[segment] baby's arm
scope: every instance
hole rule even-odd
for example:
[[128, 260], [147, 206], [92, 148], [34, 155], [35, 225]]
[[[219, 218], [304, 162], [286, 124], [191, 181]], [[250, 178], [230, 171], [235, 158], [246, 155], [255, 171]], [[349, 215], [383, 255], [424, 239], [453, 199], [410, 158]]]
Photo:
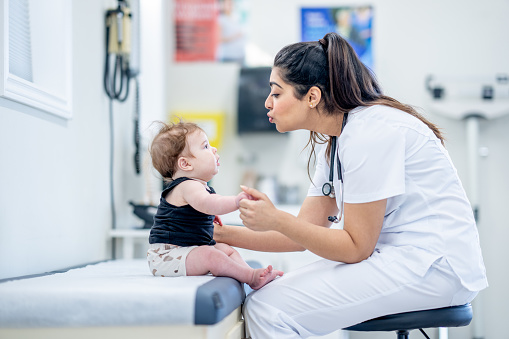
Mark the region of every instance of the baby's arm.
[[220, 215], [232, 212], [238, 209], [240, 200], [243, 199], [249, 199], [249, 195], [244, 192], [239, 193], [237, 196], [224, 196], [217, 194], [210, 194], [206, 189], [204, 185], [194, 180], [189, 180], [182, 183], [183, 192], [183, 196], [187, 203], [200, 212], [211, 215]]

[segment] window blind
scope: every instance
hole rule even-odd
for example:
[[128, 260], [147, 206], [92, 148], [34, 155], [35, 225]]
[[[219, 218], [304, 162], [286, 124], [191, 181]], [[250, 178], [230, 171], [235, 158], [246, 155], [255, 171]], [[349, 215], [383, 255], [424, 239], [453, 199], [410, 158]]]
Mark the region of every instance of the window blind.
[[29, 0], [17, 0], [9, 2], [9, 69], [10, 73], [33, 83], [32, 60], [31, 35], [30, 25]]

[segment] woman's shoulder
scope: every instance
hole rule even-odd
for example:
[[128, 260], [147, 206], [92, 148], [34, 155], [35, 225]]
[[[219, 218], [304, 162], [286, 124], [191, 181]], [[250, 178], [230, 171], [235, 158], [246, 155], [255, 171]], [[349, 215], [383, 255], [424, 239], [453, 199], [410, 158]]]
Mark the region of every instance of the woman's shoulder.
[[347, 123], [349, 119], [362, 120], [378, 120], [382, 121], [401, 120], [407, 120], [406, 118], [413, 116], [399, 109], [388, 106], [382, 105], [374, 105], [372, 106], [359, 106], [349, 112]]
[[407, 114], [391, 107], [379, 105], [375, 105], [373, 106], [366, 106], [358, 107], [350, 112], [348, 115], [345, 127], [345, 134], [358, 133], [364, 134], [371, 130], [386, 129], [391, 129], [400, 124], [402, 120], [405, 120], [404, 114]]
[[395, 108], [379, 105], [375, 105], [358, 111], [352, 115], [352, 119], [348, 118], [344, 133], [340, 139], [341, 147], [350, 146], [355, 145], [354, 149], [372, 149], [383, 146], [391, 147], [395, 144], [405, 144], [405, 149], [407, 154], [413, 154], [430, 141], [439, 142], [432, 130], [416, 117], [408, 113]]
[[354, 114], [349, 114], [347, 124], [351, 121], [352, 125], [363, 126], [366, 128], [375, 128], [384, 127], [389, 129], [411, 129], [424, 135], [428, 135], [432, 132], [421, 120], [409, 113], [393, 107], [382, 105], [375, 105], [369, 106], [358, 107], [351, 112]]

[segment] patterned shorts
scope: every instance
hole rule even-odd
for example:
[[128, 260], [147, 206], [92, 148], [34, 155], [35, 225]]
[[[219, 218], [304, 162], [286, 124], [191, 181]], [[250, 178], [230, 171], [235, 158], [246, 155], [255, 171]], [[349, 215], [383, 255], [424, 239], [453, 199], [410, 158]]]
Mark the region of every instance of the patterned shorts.
[[150, 244], [147, 254], [148, 263], [150, 270], [154, 276], [172, 277], [181, 276], [186, 276], [186, 258], [190, 251], [199, 246], [192, 246], [184, 247], [175, 245], [160, 243], [153, 244]]

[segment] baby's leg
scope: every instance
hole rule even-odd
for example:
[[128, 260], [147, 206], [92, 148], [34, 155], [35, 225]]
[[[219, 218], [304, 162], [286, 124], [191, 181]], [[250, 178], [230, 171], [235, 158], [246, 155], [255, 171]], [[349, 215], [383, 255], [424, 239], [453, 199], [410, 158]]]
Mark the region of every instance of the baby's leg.
[[[255, 290], [260, 288], [277, 277], [278, 276], [282, 276], [283, 272], [271, 269], [273, 267], [269, 265], [269, 267], [262, 269], [254, 269], [253, 276], [251, 282], [246, 282], [251, 288]], [[238, 252], [229, 245], [224, 243], [218, 243], [214, 246], [218, 249], [222, 251], [235, 261], [245, 266], [250, 267], [244, 260]]]
[[212, 246], [206, 246], [200, 246], [192, 250], [188, 255], [186, 259], [186, 267], [187, 275], [203, 275], [210, 272], [215, 276], [225, 276], [232, 277], [242, 282], [246, 282], [251, 281], [253, 274], [253, 269], [246, 264], [238, 263], [224, 252]]
[[216, 245], [214, 245], [215, 248], [223, 252], [233, 260], [239, 263], [248, 267], [250, 267], [249, 266], [237, 251], [229, 245], [224, 243], [216, 243]]
[[241, 282], [249, 284], [251, 288], [256, 289], [260, 288], [277, 277], [284, 273], [276, 270], [272, 270], [272, 265], [264, 269], [253, 269], [244, 263], [238, 263], [222, 251], [212, 246], [201, 246], [192, 250], [188, 255], [186, 261], [186, 267], [187, 275], [203, 275], [210, 272], [215, 276], [225, 276], [235, 278]]

